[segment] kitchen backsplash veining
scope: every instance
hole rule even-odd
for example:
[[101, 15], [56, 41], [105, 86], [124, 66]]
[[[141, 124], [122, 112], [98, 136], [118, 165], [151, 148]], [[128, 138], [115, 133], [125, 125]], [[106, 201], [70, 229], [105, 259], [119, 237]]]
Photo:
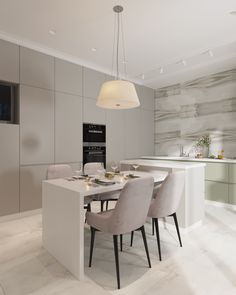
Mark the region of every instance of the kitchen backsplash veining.
[[236, 69], [233, 69], [193, 80], [159, 89], [155, 90], [155, 155], [179, 155], [180, 145], [184, 145], [184, 151], [194, 156], [196, 152], [194, 147], [195, 143], [199, 137], [205, 134], [209, 134], [211, 138], [210, 154], [217, 156], [223, 148], [226, 157], [236, 157]]

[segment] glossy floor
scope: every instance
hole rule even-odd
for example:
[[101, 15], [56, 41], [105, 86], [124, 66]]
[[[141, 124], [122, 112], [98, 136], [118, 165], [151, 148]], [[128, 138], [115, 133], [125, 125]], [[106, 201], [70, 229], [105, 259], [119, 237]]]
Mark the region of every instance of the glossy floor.
[[156, 239], [150, 235], [151, 229], [148, 223], [146, 227], [152, 263], [152, 269], [147, 269], [147, 263], [140, 233], [135, 233], [133, 249], [129, 247], [130, 235], [125, 235], [124, 240], [124, 251], [120, 255], [122, 290], [116, 290], [115, 268], [112, 244], [112, 238], [108, 235], [97, 233], [93, 264], [91, 270], [87, 266], [90, 234], [89, 229], [86, 225], [85, 236], [85, 247], [86, 279], [83, 283], [76, 280], [43, 249], [41, 239], [41, 215], [36, 215], [8, 222], [0, 223], [0, 295], [24, 295], [28, 294], [37, 295], [45, 295], [104, 294], [126, 294], [139, 295], [154, 294], [167, 295], [178, 294], [185, 295], [236, 294], [236, 211], [214, 207], [207, 205], [206, 214], [203, 226], [186, 235], [182, 236], [184, 246], [180, 249], [176, 237], [175, 232], [171, 232], [166, 229], [161, 229], [161, 241], [163, 257], [163, 261], [159, 263], [157, 256]]

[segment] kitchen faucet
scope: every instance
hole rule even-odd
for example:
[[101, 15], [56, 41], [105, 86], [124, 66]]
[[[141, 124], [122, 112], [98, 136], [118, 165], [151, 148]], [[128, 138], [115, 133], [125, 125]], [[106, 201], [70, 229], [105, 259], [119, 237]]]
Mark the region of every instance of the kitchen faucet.
[[185, 157], [190, 156], [184, 152], [184, 147], [181, 143], [179, 146], [180, 150], [180, 157]]

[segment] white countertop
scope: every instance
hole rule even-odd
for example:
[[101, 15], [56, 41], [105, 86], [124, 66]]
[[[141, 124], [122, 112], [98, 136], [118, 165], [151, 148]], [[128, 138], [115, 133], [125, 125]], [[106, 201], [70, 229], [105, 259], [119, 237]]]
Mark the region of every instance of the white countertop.
[[236, 164], [236, 160], [232, 159], [227, 159], [227, 158], [220, 160], [222, 159], [218, 159], [200, 158], [193, 158], [187, 157], [169, 156], [144, 156], [140, 157], [143, 159], [154, 160], [165, 160], [172, 161], [170, 160], [177, 161], [187, 161], [194, 162], [208, 162], [225, 163], [229, 163]]
[[141, 166], [162, 168], [183, 169], [189, 169], [197, 167], [205, 167], [206, 164], [205, 163], [201, 163], [179, 162], [180, 163], [173, 161], [164, 161], [160, 159], [156, 159], [156, 157], [145, 157], [145, 159], [139, 159], [123, 160], [119, 162], [122, 164], [127, 164], [129, 165], [136, 164], [136, 163]]

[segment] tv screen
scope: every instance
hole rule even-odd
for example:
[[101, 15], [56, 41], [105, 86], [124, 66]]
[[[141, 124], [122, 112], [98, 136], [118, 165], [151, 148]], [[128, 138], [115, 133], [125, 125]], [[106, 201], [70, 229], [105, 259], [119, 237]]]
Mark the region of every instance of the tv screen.
[[2, 121], [11, 122], [12, 118], [12, 86], [8, 85], [1, 85], [0, 83], [0, 121]]

